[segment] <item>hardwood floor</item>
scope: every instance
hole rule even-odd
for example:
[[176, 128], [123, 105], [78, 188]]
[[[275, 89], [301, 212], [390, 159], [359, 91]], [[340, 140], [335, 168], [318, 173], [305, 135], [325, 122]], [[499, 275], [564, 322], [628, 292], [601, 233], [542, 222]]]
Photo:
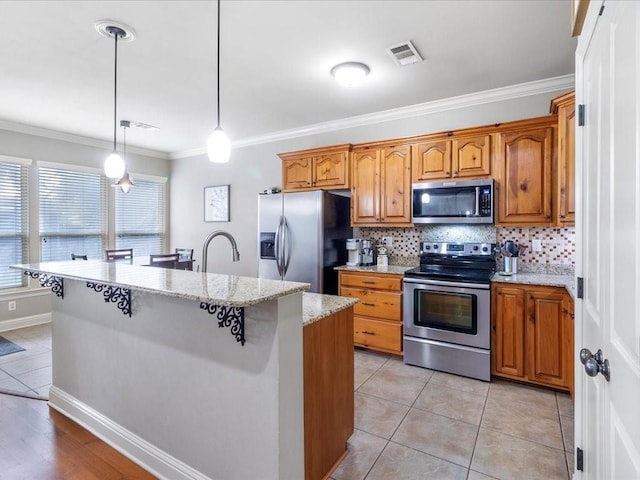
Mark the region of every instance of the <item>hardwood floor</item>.
[[46, 401], [5, 394], [0, 395], [0, 480], [48, 480], [52, 479], [77, 480], [122, 480], [127, 479], [144, 480], [156, 478], [109, 446], [85, 429], [49, 407]]

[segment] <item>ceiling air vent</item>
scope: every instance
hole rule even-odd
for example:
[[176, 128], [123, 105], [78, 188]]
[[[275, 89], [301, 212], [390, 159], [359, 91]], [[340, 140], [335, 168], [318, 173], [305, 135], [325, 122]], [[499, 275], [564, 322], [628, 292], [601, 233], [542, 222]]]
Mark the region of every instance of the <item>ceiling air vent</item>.
[[152, 131], [160, 130], [159, 129], [159, 127], [140, 122], [132, 122], [131, 126], [145, 130]]
[[399, 66], [403, 66], [411, 64], [416, 63], [423, 60], [411, 41], [406, 41], [399, 44], [391, 46], [386, 49], [387, 51]]

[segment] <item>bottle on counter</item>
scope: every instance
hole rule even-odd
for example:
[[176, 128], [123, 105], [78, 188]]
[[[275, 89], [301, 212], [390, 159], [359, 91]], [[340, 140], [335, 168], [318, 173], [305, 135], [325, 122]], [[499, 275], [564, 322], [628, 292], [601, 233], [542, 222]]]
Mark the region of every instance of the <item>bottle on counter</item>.
[[387, 267], [388, 265], [388, 254], [387, 247], [383, 245], [379, 246], [378, 247], [377, 262], [377, 266], [380, 267]]

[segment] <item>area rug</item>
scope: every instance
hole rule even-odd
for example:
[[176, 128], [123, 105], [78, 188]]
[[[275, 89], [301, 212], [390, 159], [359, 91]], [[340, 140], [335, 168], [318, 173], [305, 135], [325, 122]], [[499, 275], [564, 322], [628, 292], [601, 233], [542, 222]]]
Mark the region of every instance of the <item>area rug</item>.
[[26, 350], [25, 349], [14, 343], [1, 336], [0, 337], [0, 356], [2, 356], [22, 351]]

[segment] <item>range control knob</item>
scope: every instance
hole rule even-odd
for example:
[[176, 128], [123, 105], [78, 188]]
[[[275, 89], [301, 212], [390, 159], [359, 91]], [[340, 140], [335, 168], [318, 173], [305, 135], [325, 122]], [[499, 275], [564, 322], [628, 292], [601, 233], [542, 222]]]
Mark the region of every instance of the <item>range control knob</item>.
[[425, 248], [426, 250], [430, 250], [431, 248], [431, 246], [430, 245], [426, 245]]
[[479, 248], [476, 244], [474, 247], [473, 245], [473, 250], [475, 251], [479, 250]]
[[434, 244], [433, 247], [436, 251], [438, 248], [438, 244]]
[[489, 251], [488, 250], [488, 247], [484, 246], [486, 247], [482, 247], [482, 251], [485, 252]]

